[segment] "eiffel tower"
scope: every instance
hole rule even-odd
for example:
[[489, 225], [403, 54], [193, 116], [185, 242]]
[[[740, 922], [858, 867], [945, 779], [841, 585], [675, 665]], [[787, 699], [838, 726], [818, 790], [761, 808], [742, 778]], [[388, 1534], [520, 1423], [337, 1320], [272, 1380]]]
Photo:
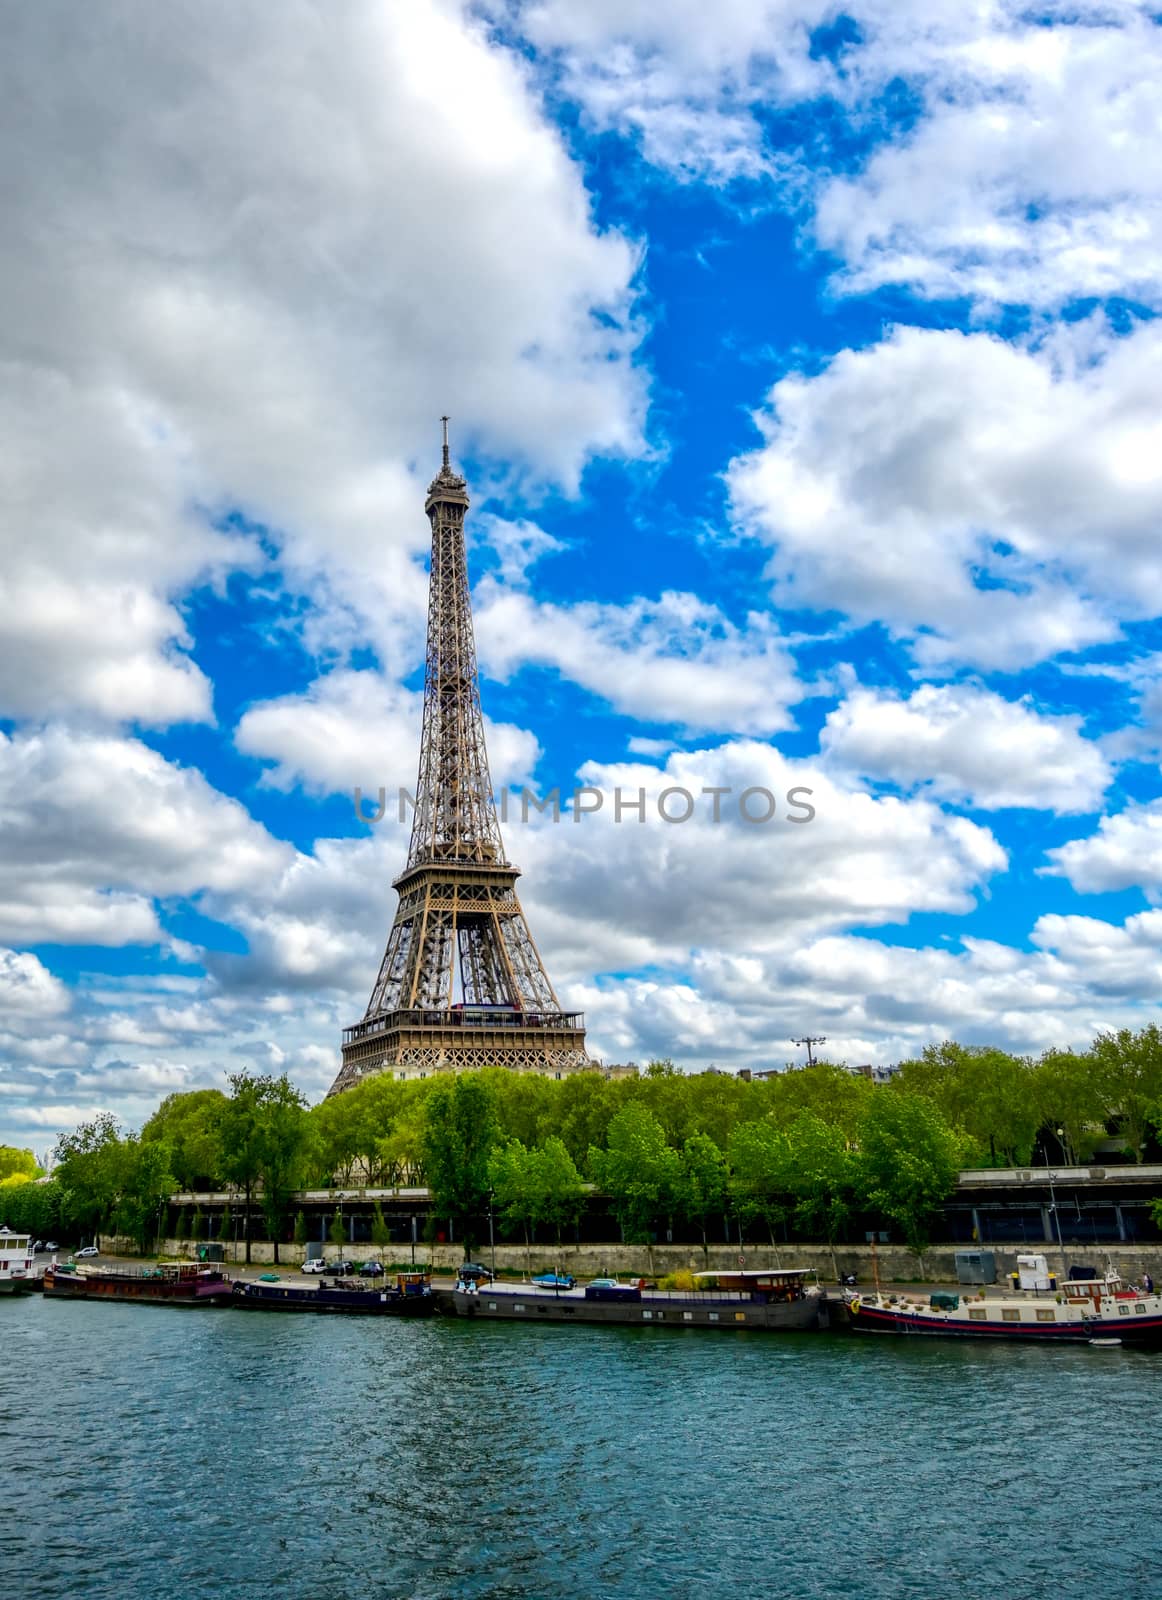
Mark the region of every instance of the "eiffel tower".
[[440, 1071], [461, 1071], [492, 1065], [560, 1075], [593, 1066], [585, 1051], [583, 1014], [562, 1011], [530, 933], [514, 887], [520, 871], [506, 859], [492, 795], [483, 726], [463, 531], [469, 499], [465, 480], [451, 468], [445, 416], [442, 467], [429, 488], [425, 505], [432, 532], [424, 705], [416, 804], [407, 865], [394, 884], [400, 901], [364, 1019], [343, 1032], [342, 1067], [329, 1093], [342, 1092], [372, 1074], [388, 1072], [407, 1080]]

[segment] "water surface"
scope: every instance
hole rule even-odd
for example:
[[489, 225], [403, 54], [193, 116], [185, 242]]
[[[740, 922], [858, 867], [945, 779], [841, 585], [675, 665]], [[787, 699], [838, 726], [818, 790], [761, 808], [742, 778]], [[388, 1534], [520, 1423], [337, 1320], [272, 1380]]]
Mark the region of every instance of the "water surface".
[[441, 1600], [445, 1597], [620, 1600], [641, 1596], [902, 1600], [957, 1592], [967, 1600], [1082, 1600], [1162, 1594], [1157, 1441], [1162, 1354], [1084, 1347], [1052, 1349], [868, 1337], [273, 1317], [235, 1312], [47, 1302], [27, 1296], [0, 1302], [0, 1445], [5, 1513], [0, 1550], [0, 1594], [36, 1600], [206, 1600], [230, 1594], [284, 1600]]

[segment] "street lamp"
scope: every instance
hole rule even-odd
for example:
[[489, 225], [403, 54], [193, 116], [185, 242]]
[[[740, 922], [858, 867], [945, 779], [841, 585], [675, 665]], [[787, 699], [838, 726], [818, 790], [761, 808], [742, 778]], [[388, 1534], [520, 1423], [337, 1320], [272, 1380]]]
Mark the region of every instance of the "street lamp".
[[488, 1211], [490, 1250], [490, 1264], [493, 1276], [495, 1279], [496, 1271], [493, 1205], [494, 1191], [490, 1190], [488, 1197], [489, 1204]]
[[[1052, 1168], [1048, 1161], [1048, 1149], [1046, 1148], [1047, 1177], [1050, 1195], [1050, 1210], [1055, 1222], [1058, 1244], [1061, 1257], [1062, 1273], [1063, 1281], [1067, 1276], [1067, 1268], [1060, 1221], [1060, 1215], [1056, 1200]], [[1060, 1141], [1063, 1136], [1064, 1130], [1058, 1127], [1055, 1132]]]

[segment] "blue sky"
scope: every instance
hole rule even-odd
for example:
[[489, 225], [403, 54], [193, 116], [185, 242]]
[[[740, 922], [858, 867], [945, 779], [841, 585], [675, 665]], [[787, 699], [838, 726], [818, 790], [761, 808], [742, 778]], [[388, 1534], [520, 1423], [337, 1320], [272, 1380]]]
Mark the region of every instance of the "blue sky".
[[[1162, 28], [1147, 6], [796, 0], [362, 3], [173, 8], [148, 32], [133, 5], [97, 21], [51, 0], [15, 23], [0, 75], [9, 246], [0, 269], [5, 460], [0, 486], [0, 1139], [38, 1148], [101, 1108], [136, 1126], [166, 1092], [209, 1084], [241, 1066], [287, 1071], [313, 1099], [334, 1077], [340, 1028], [361, 1016], [391, 919], [407, 829], [356, 821], [351, 791], [413, 783], [418, 745], [428, 531], [422, 508], [445, 410], [472, 495], [470, 559], [490, 757], [498, 784], [647, 792], [648, 820], [510, 821], [505, 835], [533, 930], [564, 1003], [584, 1010], [601, 1059], [779, 1066], [801, 1032], [824, 1033], [836, 1059], [892, 1061], [947, 1036], [1034, 1053], [1156, 1018], [1162, 963], [1162, 582], [1158, 287], [1162, 262]], [[748, 827], [732, 807], [668, 827], [651, 808], [663, 788], [769, 788], [781, 801], [771, 824]], [[781, 798], [794, 785], [812, 789], [815, 821], [793, 826]]]

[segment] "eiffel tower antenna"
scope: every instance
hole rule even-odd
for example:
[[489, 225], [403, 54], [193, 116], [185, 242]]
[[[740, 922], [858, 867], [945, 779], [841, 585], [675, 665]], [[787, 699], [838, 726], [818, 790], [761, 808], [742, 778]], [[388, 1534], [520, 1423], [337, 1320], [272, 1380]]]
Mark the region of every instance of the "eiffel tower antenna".
[[506, 859], [493, 799], [484, 735], [463, 531], [469, 500], [466, 481], [451, 468], [446, 415], [441, 469], [429, 487], [425, 506], [432, 532], [424, 706], [415, 812], [407, 864], [394, 883], [400, 902], [363, 1021], [344, 1030], [341, 1069], [330, 1092], [337, 1093], [378, 1072], [410, 1079], [438, 1071], [458, 1071], [494, 1065], [560, 1075], [593, 1066], [585, 1052], [583, 1015], [562, 1011], [528, 927], [514, 887], [520, 871]]

